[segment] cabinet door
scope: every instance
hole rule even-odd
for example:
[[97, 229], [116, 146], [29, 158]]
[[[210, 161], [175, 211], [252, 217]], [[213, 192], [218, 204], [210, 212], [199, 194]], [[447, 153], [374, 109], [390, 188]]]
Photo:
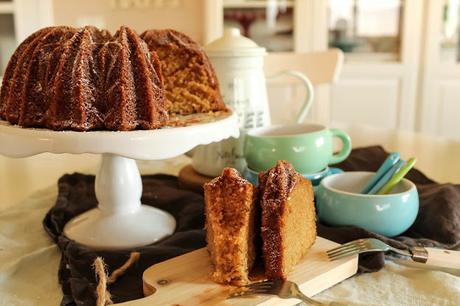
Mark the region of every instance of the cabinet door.
[[329, 46], [337, 47], [345, 51], [345, 65], [338, 82], [332, 89], [332, 99], [330, 107], [330, 121], [335, 122], [357, 123], [389, 128], [413, 130], [415, 126], [416, 87], [417, 83], [418, 51], [417, 45], [420, 40], [420, 29], [422, 8], [415, 1], [407, 0], [329, 0], [327, 8], [328, 12], [328, 40]]
[[429, 0], [427, 10], [431, 13], [426, 15], [426, 37], [424, 47], [425, 54], [423, 58], [424, 68], [422, 72], [421, 101], [421, 109], [418, 126], [421, 131], [443, 137], [460, 140], [460, 101], [458, 98], [460, 94], [460, 33], [459, 29], [460, 25], [460, 2], [451, 0]]

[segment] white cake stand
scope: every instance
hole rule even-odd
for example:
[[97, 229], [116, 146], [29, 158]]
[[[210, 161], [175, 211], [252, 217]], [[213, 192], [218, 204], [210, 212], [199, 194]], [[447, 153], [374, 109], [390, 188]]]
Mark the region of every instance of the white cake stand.
[[102, 163], [96, 176], [95, 189], [99, 207], [88, 211], [74, 218], [65, 225], [64, 232], [67, 237], [87, 246], [97, 249], [124, 249], [146, 245], [157, 241], [173, 233], [176, 225], [175, 219], [168, 213], [150, 206], [141, 205], [142, 183], [140, 174], [134, 159], [151, 160], [160, 160], [174, 157], [184, 153], [199, 145], [239, 136], [237, 117], [233, 114], [226, 113], [218, 116], [203, 115], [194, 119], [195, 123], [182, 127], [168, 127], [156, 130], [141, 130], [125, 132], [100, 131], [86, 132], [64, 131], [53, 131], [45, 129], [22, 128], [0, 120], [0, 154], [12, 157], [26, 157], [45, 152], [58, 153], [102, 153]]

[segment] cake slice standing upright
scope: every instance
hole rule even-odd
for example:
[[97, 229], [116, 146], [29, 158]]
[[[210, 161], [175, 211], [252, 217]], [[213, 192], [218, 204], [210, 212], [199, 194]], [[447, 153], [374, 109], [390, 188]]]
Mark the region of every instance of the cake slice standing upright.
[[249, 282], [248, 275], [254, 263], [256, 254], [255, 241], [258, 232], [256, 223], [257, 217], [256, 189], [252, 184], [241, 177], [236, 169], [225, 168], [220, 176], [204, 185], [205, 205], [207, 241], [208, 249], [215, 270], [211, 276], [213, 280], [219, 283], [237, 285], [244, 285]]
[[259, 174], [259, 184], [261, 215], [262, 254], [265, 268], [265, 274], [268, 279], [286, 279], [288, 274], [313, 244], [316, 238], [316, 217], [313, 199], [313, 191], [311, 183], [302, 176], [286, 161], [278, 161], [276, 166], [263, 173]]

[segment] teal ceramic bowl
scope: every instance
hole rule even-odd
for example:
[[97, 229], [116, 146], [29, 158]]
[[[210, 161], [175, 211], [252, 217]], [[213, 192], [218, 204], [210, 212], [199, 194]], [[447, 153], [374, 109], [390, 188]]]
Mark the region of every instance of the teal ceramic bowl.
[[368, 195], [359, 193], [374, 173], [370, 172], [345, 172], [326, 177], [321, 181], [316, 194], [316, 201], [318, 217], [324, 223], [335, 226], [354, 225], [385, 236], [391, 237], [396, 236], [406, 231], [415, 222], [419, 207], [419, 199], [416, 187], [411, 181], [404, 179], [392, 190], [390, 194], [382, 195]]

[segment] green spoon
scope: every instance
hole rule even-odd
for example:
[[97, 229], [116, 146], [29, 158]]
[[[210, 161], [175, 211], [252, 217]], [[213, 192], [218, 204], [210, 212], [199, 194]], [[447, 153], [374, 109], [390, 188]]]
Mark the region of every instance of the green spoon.
[[376, 193], [379, 195], [386, 194], [390, 192], [403, 178], [409, 171], [414, 165], [416, 162], [416, 158], [412, 156], [406, 163], [398, 172], [396, 172], [392, 178]]

